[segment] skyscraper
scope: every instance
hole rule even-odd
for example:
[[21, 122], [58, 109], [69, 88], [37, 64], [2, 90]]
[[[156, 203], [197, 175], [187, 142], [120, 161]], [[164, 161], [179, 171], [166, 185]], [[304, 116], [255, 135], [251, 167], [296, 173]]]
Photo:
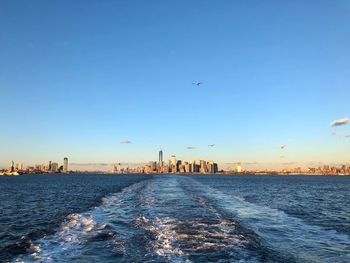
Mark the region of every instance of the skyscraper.
[[239, 173], [242, 171], [241, 164], [239, 161], [236, 166], [236, 172]]
[[203, 160], [200, 160], [200, 172], [203, 173], [207, 173], [208, 171], [207, 166], [207, 162]]
[[14, 165], [14, 161], [12, 160], [10, 168], [9, 167], [10, 172], [14, 172], [14, 167], [15, 169]]
[[63, 172], [66, 173], [68, 172], [68, 159], [66, 156], [64, 159], [63, 170]]
[[19, 171], [23, 170], [23, 163], [16, 163], [16, 170]]
[[177, 171], [177, 163], [176, 156], [174, 155], [172, 155], [171, 162], [171, 167], [170, 165], [171, 172], [176, 173]]
[[52, 164], [51, 162], [51, 170], [53, 173], [57, 173], [58, 169], [58, 163], [53, 162]]
[[159, 152], [159, 166], [162, 167], [163, 165], [163, 152], [161, 149]]

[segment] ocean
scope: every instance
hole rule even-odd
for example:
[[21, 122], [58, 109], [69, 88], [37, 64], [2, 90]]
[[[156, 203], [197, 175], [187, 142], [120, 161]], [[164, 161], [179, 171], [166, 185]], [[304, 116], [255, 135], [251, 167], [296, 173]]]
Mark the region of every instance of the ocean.
[[118, 175], [96, 174], [53, 174], [49, 175], [27, 175], [15, 177], [0, 177], [0, 262], [288, 262], [350, 262], [350, 177], [339, 176], [207, 175]]

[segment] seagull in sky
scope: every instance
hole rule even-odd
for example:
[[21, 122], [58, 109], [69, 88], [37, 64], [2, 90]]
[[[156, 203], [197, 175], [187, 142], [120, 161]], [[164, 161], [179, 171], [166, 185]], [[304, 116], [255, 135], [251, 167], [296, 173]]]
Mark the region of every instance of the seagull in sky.
[[284, 144], [280, 146], [281, 149], [285, 149], [287, 146], [288, 145]]
[[213, 144], [209, 144], [208, 147], [215, 147], [217, 145]]
[[195, 81], [197, 82], [193, 82], [192, 85], [197, 86], [197, 87], [203, 84], [203, 82]]

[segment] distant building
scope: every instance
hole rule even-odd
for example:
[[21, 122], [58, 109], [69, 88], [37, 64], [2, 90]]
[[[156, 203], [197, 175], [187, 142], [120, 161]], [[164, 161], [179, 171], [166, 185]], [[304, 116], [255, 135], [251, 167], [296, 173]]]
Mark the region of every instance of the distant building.
[[56, 173], [58, 172], [58, 163], [53, 163], [55, 162], [51, 163], [51, 172]]
[[179, 164], [179, 172], [181, 173], [185, 173], [185, 165], [181, 164], [180, 166]]
[[172, 159], [170, 161], [170, 170], [172, 173], [176, 173], [178, 171], [177, 166], [177, 161], [175, 156], [172, 156]]
[[23, 170], [23, 163], [16, 163], [16, 170], [19, 171]]
[[47, 172], [49, 171], [49, 166], [46, 164], [42, 164], [41, 167], [42, 171]]
[[236, 172], [239, 173], [242, 171], [241, 164], [239, 161], [236, 166]]
[[185, 171], [186, 173], [190, 173], [190, 164], [187, 162], [184, 163]]
[[10, 172], [14, 172], [15, 167], [14, 166], [14, 161], [12, 161], [10, 166], [9, 169]]
[[218, 164], [216, 163], [214, 163], [214, 173], [217, 173], [218, 171]]
[[201, 160], [199, 161], [200, 165], [200, 173], [205, 173], [206, 171], [206, 162], [203, 160]]
[[190, 173], [196, 173], [200, 172], [200, 169], [201, 167], [199, 163], [201, 162], [199, 161], [197, 161], [197, 164], [195, 160], [190, 160], [189, 164], [190, 166], [189, 171], [190, 169]]
[[68, 172], [68, 159], [66, 156], [64, 159], [63, 168], [63, 172], [66, 173]]
[[217, 173], [218, 171], [218, 167], [217, 163], [216, 163], [212, 160], [211, 160], [207, 162], [206, 168], [206, 172], [213, 173]]
[[157, 170], [157, 163], [152, 161], [150, 161], [149, 164], [151, 171], [154, 172]]
[[189, 172], [191, 173], [196, 172], [195, 169], [196, 169], [195, 165], [196, 167], [195, 161], [190, 160], [189, 165]]
[[177, 160], [176, 165], [176, 172], [180, 172], [180, 169], [182, 165], [182, 161], [181, 160]]
[[207, 171], [205, 172], [214, 173], [215, 173], [214, 161], [208, 161], [207, 164]]
[[159, 166], [162, 167], [163, 165], [163, 152], [161, 149], [159, 152]]

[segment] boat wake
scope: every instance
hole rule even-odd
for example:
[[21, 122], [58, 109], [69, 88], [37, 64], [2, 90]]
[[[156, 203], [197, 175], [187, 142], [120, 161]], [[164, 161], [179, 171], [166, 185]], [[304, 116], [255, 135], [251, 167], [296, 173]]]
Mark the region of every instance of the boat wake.
[[202, 196], [206, 199], [211, 200], [222, 210], [227, 212], [241, 224], [253, 231], [264, 241], [266, 246], [292, 258], [297, 261], [304, 262], [350, 262], [350, 240], [347, 235], [338, 233], [336, 231], [324, 230], [317, 226], [306, 224], [303, 220], [288, 215], [284, 212], [279, 210], [261, 206], [245, 201], [243, 198], [226, 194], [220, 191], [189, 178], [192, 181], [191, 186], [191, 190]]
[[350, 262], [350, 241], [348, 236], [332, 231], [323, 230], [319, 227], [306, 224], [302, 220], [290, 216], [279, 210], [252, 204], [239, 197], [229, 195], [203, 184], [192, 178], [181, 176], [156, 176], [125, 188], [121, 192], [106, 196], [102, 200], [101, 205], [83, 213], [68, 215], [55, 234], [32, 242], [26, 253], [15, 258], [12, 262], [113, 262], [117, 261], [124, 262], [331, 262]]

